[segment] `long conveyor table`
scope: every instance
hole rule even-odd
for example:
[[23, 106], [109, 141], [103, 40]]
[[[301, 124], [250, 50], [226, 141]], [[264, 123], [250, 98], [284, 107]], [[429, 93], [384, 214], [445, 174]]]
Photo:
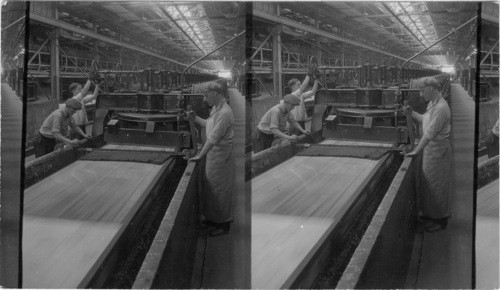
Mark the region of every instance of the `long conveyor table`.
[[[160, 178], [164, 177], [175, 163], [172, 158], [160, 165], [131, 162], [77, 160], [57, 172], [26, 189], [24, 195], [23, 240], [23, 288], [69, 288], [86, 287], [102, 263], [151, 192]], [[119, 149], [121, 145], [109, 145], [104, 149]]]
[[[333, 157], [295, 156], [252, 179], [252, 288], [290, 288], [304, 268], [335, 228], [346, 212], [374, 177], [384, 169], [392, 155], [385, 155], [377, 160], [342, 157]], [[373, 146], [390, 148], [393, 144], [383, 143], [325, 140], [319, 144], [331, 145]]]

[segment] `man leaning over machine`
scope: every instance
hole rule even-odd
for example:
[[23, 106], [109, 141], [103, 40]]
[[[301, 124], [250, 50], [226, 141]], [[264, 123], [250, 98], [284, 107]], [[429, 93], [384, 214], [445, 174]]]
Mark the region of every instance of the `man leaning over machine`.
[[265, 113], [257, 127], [259, 135], [258, 138], [258, 145], [255, 151], [256, 152], [264, 150], [272, 146], [273, 141], [277, 138], [288, 139], [286, 140], [296, 141], [298, 137], [295, 134], [289, 135], [285, 133], [287, 121], [292, 126], [303, 134], [310, 135], [308, 131], [303, 129], [293, 117], [290, 113], [292, 109], [300, 104], [300, 100], [295, 95], [289, 94], [284, 97], [282, 102], [274, 106]]
[[44, 121], [41, 127], [35, 135], [33, 142], [35, 150], [35, 155], [37, 158], [47, 154], [53, 151], [57, 141], [59, 141], [69, 145], [74, 145], [78, 144], [79, 139], [70, 139], [66, 138], [68, 126], [72, 128], [76, 132], [85, 138], [91, 138], [91, 136], [84, 133], [76, 124], [72, 116], [76, 111], [81, 110], [81, 103], [71, 97], [65, 102], [65, 106], [51, 113]]

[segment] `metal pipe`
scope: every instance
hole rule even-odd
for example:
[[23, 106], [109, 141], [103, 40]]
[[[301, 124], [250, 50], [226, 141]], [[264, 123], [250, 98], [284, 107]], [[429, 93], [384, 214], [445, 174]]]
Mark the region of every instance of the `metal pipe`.
[[[88, 80], [89, 78], [89, 76], [78, 66], [76, 62], [74, 62], [72, 58], [57, 44], [56, 43], [52, 38], [52, 37], [49, 36], [49, 40], [50, 38], [56, 45], [59, 49], [76, 67]], [[103, 94], [104, 92], [100, 87], [99, 89]], [[93, 84], [97, 84], [95, 82], [91, 81]]]
[[431, 45], [420, 52], [416, 54], [410, 58], [405, 61], [402, 65], [400, 69], [401, 69], [409, 62], [426, 51], [433, 47], [445, 39], [452, 34], [456, 32], [460, 29], [464, 27], [477, 18], [477, 16], [475, 16], [469, 20], [455, 29], [452, 29], [452, 31], [441, 38]]
[[[294, 58], [299, 64], [302, 68], [306, 70], [306, 72], [308, 72], [308, 68], [305, 67], [300, 61], [300, 60], [295, 57], [292, 52], [290, 52], [286, 46], [280, 41], [277, 42]], [[324, 85], [319, 81], [321, 80], [315, 80], [322, 86]]]
[[253, 60], [253, 59], [262, 48], [264, 45], [268, 40], [274, 33], [278, 27], [279, 26], [274, 26], [274, 27], [269, 34], [262, 43], [257, 49], [254, 53], [247, 61], [249, 61]]
[[49, 38], [48, 38], [35, 53], [29, 60], [28, 63], [29, 66], [31, 63], [38, 54], [43, 48], [45, 45], [49, 40]]
[[269, 89], [265, 86], [261, 79], [258, 75], [258, 74], [254, 72], [252, 68], [250, 68], [252, 74], [254, 74], [257, 80], [261, 85], [269, 94], [271, 96], [274, 98], [275, 97], [274, 93], [271, 93]]
[[51, 99], [38, 84], [37, 80], [36, 80], [30, 72], [28, 69], [27, 71], [29, 75], [33, 80], [35, 84], [42, 92], [47, 98], [48, 100], [52, 100]]
[[497, 40], [495, 44], [493, 46], [484, 57], [481, 61], [480, 64], [481, 66], [484, 62], [492, 52], [497, 46], [499, 44], [499, 40]]
[[[245, 30], [244, 30], [229, 40], [225, 42], [210, 52], [196, 60], [185, 68], [182, 73], [182, 77], [183, 77], [186, 71], [200, 61], [204, 59], [220, 49], [237, 38], [242, 35], [247, 31]], [[184, 81], [182, 79], [182, 86]]]
[[[464, 47], [466, 47], [467, 48], [470, 44], [473, 38], [472, 37], [477, 26], [477, 24], [476, 22], [474, 29], [473, 28], [472, 32], [468, 38]], [[467, 52], [467, 50], [464, 50], [457, 59], [455, 65], [460, 62]]]
[[18, 19], [6, 27], [1, 30], [4, 31], [14, 25], [18, 22], [24, 19], [25, 17], [26, 16], [22, 16], [22, 17]]

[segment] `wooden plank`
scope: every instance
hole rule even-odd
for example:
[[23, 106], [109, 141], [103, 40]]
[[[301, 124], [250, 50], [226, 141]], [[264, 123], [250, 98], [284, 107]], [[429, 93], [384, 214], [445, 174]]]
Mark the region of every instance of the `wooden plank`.
[[166, 169], [169, 162], [162, 165], [156, 165], [141, 163], [123, 162], [77, 161], [65, 168], [25, 190], [25, 214], [23, 224], [23, 287], [34, 288], [77, 288], [89, 280], [128, 224], [144, 200], [157, 179]]
[[132, 145], [116, 144], [107, 144], [102, 147], [102, 149], [127, 150], [148, 151], [175, 152], [175, 148], [164, 147], [150, 146], [136, 146]]
[[380, 147], [389, 148], [393, 147], [393, 144], [389, 143], [379, 142], [364, 142], [345, 140], [336, 140], [328, 139], [321, 142], [320, 143], [320, 144], [331, 145], [354, 146], [367, 146]]
[[[325, 240], [350, 206], [366, 183], [386, 157], [376, 161], [356, 158], [334, 157], [315, 157], [295, 156], [252, 180], [252, 288], [286, 288], [290, 286], [320, 246]], [[348, 144], [359, 144], [360, 141]]]
[[74, 220], [25, 216], [23, 222], [23, 287], [30, 288], [75, 288], [89, 271], [98, 259], [102, 252], [101, 243], [109, 242], [118, 231], [120, 224], [114, 223], [99, 223]]

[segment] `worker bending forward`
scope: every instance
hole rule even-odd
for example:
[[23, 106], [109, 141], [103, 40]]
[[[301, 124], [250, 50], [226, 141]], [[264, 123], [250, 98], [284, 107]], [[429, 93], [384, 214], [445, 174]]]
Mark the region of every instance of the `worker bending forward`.
[[[417, 84], [420, 88], [420, 94], [428, 103], [426, 112], [422, 115], [412, 111], [412, 116], [417, 122], [421, 123], [423, 135], [417, 147], [405, 156], [417, 156], [421, 158], [422, 170], [418, 170], [416, 183], [419, 208], [421, 212], [420, 220], [426, 223], [425, 228], [427, 232], [435, 232], [446, 228], [449, 215], [449, 203], [451, 168], [451, 147], [449, 138], [450, 136], [450, 121], [451, 115], [449, 107], [439, 91], [439, 85], [436, 79], [431, 77], [425, 77], [417, 81]], [[405, 110], [411, 110], [411, 107], [405, 107]]]
[[[87, 80], [86, 85], [82, 88], [81, 84], [75, 83], [70, 84], [69, 89], [72, 92], [73, 96], [72, 98], [76, 100], [81, 104], [82, 110], [77, 111], [74, 115], [75, 122], [80, 129], [84, 132], [86, 132], [86, 126], [88, 122], [88, 118], [87, 113], [85, 109], [85, 105], [96, 99], [99, 91], [99, 84], [96, 84], [94, 91], [92, 95], [87, 95], [91, 84], [91, 80]], [[82, 139], [81, 135], [77, 134], [73, 132], [75, 138]]]
[[254, 151], [256, 152], [264, 150], [272, 146], [272, 143], [275, 138], [281, 138], [293, 141], [296, 141], [298, 137], [294, 134], [288, 136], [285, 132], [287, 122], [301, 133], [309, 135], [311, 134], [302, 128], [290, 113], [292, 109], [300, 104], [299, 98], [294, 95], [290, 94], [285, 96], [282, 102], [274, 106], [265, 113], [257, 127], [259, 136], [258, 137], [258, 143]]
[[76, 124], [72, 116], [76, 111], [81, 110], [81, 103], [71, 97], [65, 102], [65, 106], [51, 113], [44, 121], [38, 132], [36, 133], [33, 141], [35, 150], [35, 155], [37, 158], [47, 154], [53, 151], [57, 141], [59, 141], [69, 145], [73, 145], [78, 144], [79, 139], [69, 139], [65, 137], [66, 135], [68, 126], [70, 127], [84, 138], [91, 138], [91, 136], [84, 133]]
[[221, 85], [216, 83], [210, 83], [204, 100], [212, 107], [209, 118], [205, 120], [195, 115], [195, 122], [201, 126], [206, 128], [206, 142], [198, 155], [188, 161], [199, 161], [206, 155], [205, 181], [206, 189], [202, 194], [202, 223], [215, 228], [208, 232], [210, 236], [215, 236], [227, 233], [230, 228], [230, 224], [233, 220], [232, 201], [233, 187], [235, 167], [235, 160], [233, 148], [234, 124], [234, 119], [232, 110], [225, 100], [224, 93]]

